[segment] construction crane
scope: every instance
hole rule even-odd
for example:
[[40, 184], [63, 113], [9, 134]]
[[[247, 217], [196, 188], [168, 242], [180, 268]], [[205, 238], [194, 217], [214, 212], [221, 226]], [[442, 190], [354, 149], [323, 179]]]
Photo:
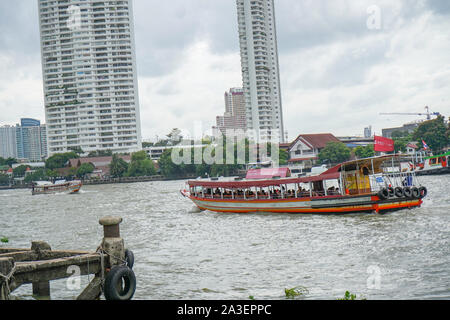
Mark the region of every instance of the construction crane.
[[380, 113], [380, 115], [412, 115], [427, 116], [427, 120], [431, 120], [431, 116], [438, 116], [442, 115], [438, 112], [430, 112], [429, 108], [427, 105], [425, 108], [427, 111], [427, 113]]

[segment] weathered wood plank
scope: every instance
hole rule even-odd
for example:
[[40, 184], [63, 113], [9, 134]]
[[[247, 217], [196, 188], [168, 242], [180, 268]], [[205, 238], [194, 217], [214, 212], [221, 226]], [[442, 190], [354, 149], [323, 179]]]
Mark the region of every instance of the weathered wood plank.
[[0, 258], [13, 258], [15, 262], [26, 261], [33, 261], [38, 259], [38, 254], [34, 252], [30, 251], [24, 251], [20, 252], [13, 252], [0, 254]]
[[101, 285], [102, 281], [100, 276], [96, 276], [85, 289], [78, 297], [77, 300], [98, 300], [100, 297], [102, 292]]
[[31, 251], [31, 249], [27, 248], [29, 249], [17, 248], [0, 248], [0, 254], [15, 252], [20, 252]]
[[20, 285], [29, 283], [55, 280], [67, 278], [73, 275], [72, 273], [68, 273], [68, 267], [73, 266], [78, 266], [80, 269], [80, 275], [96, 274], [101, 272], [101, 257], [97, 254], [90, 254], [92, 255], [87, 255], [75, 257], [33, 262], [20, 262], [16, 263], [16, 271], [14, 275], [15, 284], [15, 288], [19, 287]]

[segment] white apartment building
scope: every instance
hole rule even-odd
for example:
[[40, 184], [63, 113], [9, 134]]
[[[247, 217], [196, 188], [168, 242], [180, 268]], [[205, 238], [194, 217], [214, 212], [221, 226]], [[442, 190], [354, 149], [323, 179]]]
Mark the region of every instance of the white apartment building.
[[263, 141], [278, 140], [284, 143], [284, 134], [283, 117], [280, 84], [278, 55], [274, 4], [274, 0], [236, 0], [238, 17], [242, 72], [246, 107], [246, 125], [250, 135], [257, 141]]
[[134, 39], [134, 28], [132, 0], [38, 0], [46, 119], [48, 152], [49, 156], [79, 148], [86, 152], [98, 150], [111, 150], [115, 152], [133, 152], [141, 149], [141, 130]]

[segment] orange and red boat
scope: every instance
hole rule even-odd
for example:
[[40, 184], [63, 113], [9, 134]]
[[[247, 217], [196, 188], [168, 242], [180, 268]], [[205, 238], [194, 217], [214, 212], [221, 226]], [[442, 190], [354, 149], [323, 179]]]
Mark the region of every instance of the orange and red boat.
[[277, 176], [261, 179], [200, 179], [188, 181], [186, 189], [180, 191], [184, 196], [189, 198], [198, 208], [215, 212], [234, 213], [254, 213], [263, 212], [278, 213], [337, 214], [374, 212], [381, 213], [407, 208], [420, 207], [427, 192], [427, 188], [421, 185], [417, 176], [413, 173], [405, 173], [400, 170], [400, 159], [396, 156], [383, 156], [346, 162], [334, 167], [319, 175], [307, 177], [291, 177], [289, 173], [284, 177]]

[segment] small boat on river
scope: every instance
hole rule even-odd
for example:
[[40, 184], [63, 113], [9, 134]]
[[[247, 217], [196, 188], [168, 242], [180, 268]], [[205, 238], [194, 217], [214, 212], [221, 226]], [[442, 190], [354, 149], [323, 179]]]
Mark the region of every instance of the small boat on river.
[[185, 189], [181, 191], [182, 195], [188, 198], [201, 210], [226, 213], [258, 213], [262, 212], [281, 213], [326, 214], [367, 213], [373, 212], [382, 213], [408, 208], [420, 207], [427, 194], [427, 188], [421, 184], [414, 172], [406, 173], [402, 172], [400, 165], [402, 160], [397, 156], [383, 156], [346, 162], [332, 168], [319, 175], [304, 177], [277, 176], [269, 178], [257, 179], [200, 179], [188, 181]]
[[64, 180], [62, 181], [57, 181], [54, 183], [48, 182], [46, 181], [33, 183], [32, 188], [32, 195], [52, 194], [59, 193], [67, 193], [71, 194], [79, 192], [82, 186], [82, 181], [72, 181], [68, 182]]

